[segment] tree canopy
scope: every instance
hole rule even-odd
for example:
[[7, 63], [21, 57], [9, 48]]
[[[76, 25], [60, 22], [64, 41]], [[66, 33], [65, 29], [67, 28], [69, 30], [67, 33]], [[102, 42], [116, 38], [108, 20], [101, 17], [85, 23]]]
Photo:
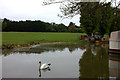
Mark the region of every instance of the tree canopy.
[[120, 21], [119, 19], [119, 15], [120, 13], [116, 12], [120, 9], [117, 8], [120, 6], [120, 3], [116, 4], [113, 7], [112, 5], [115, 0], [113, 0], [110, 2], [105, 2], [106, 0], [103, 2], [102, 2], [99, 0], [96, 2], [82, 2], [78, 0], [77, 1], [75, 0], [63, 0], [65, 1], [61, 0], [60, 1], [54, 0], [46, 0], [48, 1], [44, 1], [43, 4], [46, 5], [57, 3], [61, 3], [60, 9], [62, 13], [62, 14], [57, 15], [63, 18], [71, 18], [75, 16], [76, 15], [80, 15], [80, 27], [90, 36], [91, 36], [93, 32], [98, 31], [102, 36], [106, 33], [108, 33], [108, 35], [111, 31], [115, 30], [119, 30], [120, 29], [119, 26]]

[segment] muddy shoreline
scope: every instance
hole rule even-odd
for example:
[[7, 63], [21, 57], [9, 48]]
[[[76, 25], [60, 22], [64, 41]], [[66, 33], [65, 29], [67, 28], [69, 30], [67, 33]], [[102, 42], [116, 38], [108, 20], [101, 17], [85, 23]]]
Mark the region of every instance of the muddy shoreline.
[[5, 49], [11, 49], [18, 48], [27, 47], [31, 47], [36, 45], [47, 44], [56, 44], [67, 43], [71, 43], [69, 42], [50, 42], [48, 43], [38, 43], [26, 44], [3, 44], [2, 47], [3, 51]]

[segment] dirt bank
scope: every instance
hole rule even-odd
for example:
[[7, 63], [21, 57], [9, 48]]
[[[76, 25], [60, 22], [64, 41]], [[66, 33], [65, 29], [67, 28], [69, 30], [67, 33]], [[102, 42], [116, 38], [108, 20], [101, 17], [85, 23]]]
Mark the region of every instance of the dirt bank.
[[[2, 45], [2, 49], [13, 49], [13, 48], [21, 48], [21, 47], [31, 47], [35, 45], [39, 45], [39, 44], [60, 44], [60, 43], [66, 43], [66, 42], [51, 42], [51, 43], [31, 43], [31, 44], [4, 44]], [[69, 43], [71, 43], [69, 42]], [[67, 42], [68, 43], [68, 42]]]

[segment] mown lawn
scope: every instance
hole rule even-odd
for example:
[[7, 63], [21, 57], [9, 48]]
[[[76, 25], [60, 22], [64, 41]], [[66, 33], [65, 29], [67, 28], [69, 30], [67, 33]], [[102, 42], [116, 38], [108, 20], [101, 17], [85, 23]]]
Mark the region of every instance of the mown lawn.
[[53, 42], [79, 42], [80, 40], [79, 39], [80, 35], [85, 35], [85, 33], [60, 33], [46, 32], [2, 32], [2, 44], [29, 44], [35, 42], [35, 43], [40, 42], [40, 43]]

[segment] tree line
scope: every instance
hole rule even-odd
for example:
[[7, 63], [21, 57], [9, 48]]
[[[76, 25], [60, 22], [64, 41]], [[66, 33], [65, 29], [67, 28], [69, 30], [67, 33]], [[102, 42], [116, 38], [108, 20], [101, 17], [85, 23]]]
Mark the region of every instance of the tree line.
[[4, 18], [2, 25], [2, 31], [5, 32], [11, 32], [9, 31], [18, 32], [83, 32], [80, 27], [76, 26], [75, 23], [71, 22], [70, 23], [68, 26], [65, 26], [65, 25], [61, 23], [62, 24], [50, 23], [39, 20], [33, 21], [29, 20], [23, 21], [14, 21]]

